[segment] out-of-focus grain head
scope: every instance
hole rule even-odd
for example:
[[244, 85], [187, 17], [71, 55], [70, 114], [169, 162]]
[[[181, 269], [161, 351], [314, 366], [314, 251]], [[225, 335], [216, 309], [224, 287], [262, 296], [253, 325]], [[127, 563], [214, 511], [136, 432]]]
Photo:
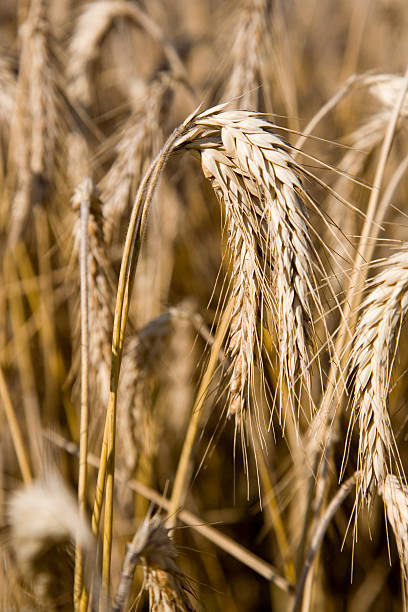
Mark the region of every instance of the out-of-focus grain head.
[[[90, 338], [91, 383], [98, 401], [98, 405], [105, 406], [109, 395], [109, 387], [111, 352], [111, 337], [113, 322], [113, 283], [110, 279], [111, 268], [106, 252], [104, 240], [104, 220], [99, 193], [89, 176], [81, 182], [76, 189], [72, 198], [73, 209], [78, 211], [85, 200], [89, 201], [88, 243], [89, 247], [88, 251], [89, 325], [91, 331]], [[74, 254], [78, 257], [80, 238], [80, 222], [79, 217], [74, 227]]]
[[72, 608], [73, 567], [72, 560], [72, 546], [75, 541], [79, 542], [83, 550], [89, 553], [93, 551], [93, 538], [89, 528], [80, 517], [76, 500], [66, 486], [62, 478], [54, 473], [49, 475], [43, 481], [36, 481], [14, 492], [9, 499], [7, 513], [10, 530], [10, 542], [20, 574], [25, 583], [29, 585], [34, 595], [42, 606], [47, 606], [49, 610], [59, 609], [68, 610]]
[[142, 564], [144, 575], [144, 588], [149, 592], [149, 610], [159, 612], [190, 612], [194, 610], [189, 597], [191, 590], [184, 575], [180, 570], [177, 563], [177, 552], [173, 541], [169, 536], [168, 530], [161, 519], [157, 516], [152, 517], [148, 515], [140, 527], [128, 548], [122, 572], [122, 577], [115, 600], [114, 611], [121, 611], [129, 593], [129, 583], [132, 579], [136, 565]]
[[65, 105], [60, 90], [61, 72], [47, 14], [47, 3], [42, 0], [36, 0], [30, 3], [26, 19], [19, 27], [21, 49], [15, 108], [12, 120], [8, 161], [7, 191], [10, 204], [9, 239], [12, 244], [19, 238], [26, 227], [33, 205], [47, 203], [56, 186], [57, 156], [60, 151], [65, 129], [65, 118], [58, 118]]

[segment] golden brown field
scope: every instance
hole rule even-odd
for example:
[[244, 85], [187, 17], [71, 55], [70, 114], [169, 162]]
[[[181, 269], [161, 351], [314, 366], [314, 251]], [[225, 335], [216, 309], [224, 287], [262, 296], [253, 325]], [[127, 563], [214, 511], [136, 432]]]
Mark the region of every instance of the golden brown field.
[[406, 0], [138, 0], [0, 0], [0, 226], [1, 270], [0, 313], [0, 609], [7, 611], [103, 611], [150, 610], [159, 612], [352, 611], [395, 611], [407, 608], [408, 584], [407, 386], [408, 238], [408, 5]]

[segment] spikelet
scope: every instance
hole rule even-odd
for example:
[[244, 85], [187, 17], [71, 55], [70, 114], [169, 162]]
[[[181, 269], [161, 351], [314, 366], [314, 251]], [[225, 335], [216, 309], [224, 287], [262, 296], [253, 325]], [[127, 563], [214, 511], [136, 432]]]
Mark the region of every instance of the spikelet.
[[76, 501], [66, 487], [62, 479], [55, 474], [51, 474], [43, 481], [36, 481], [13, 493], [8, 505], [8, 520], [10, 527], [11, 544], [20, 573], [27, 582], [31, 583], [34, 594], [48, 610], [60, 609], [67, 610], [72, 609], [72, 565], [69, 561], [67, 546], [78, 540], [84, 551], [91, 552], [93, 548], [93, 540], [90, 530], [80, 517]]
[[395, 458], [395, 443], [388, 408], [388, 396], [391, 371], [395, 346], [395, 339], [408, 307], [408, 250], [406, 246], [403, 250], [386, 259], [383, 269], [371, 282], [371, 289], [361, 308], [361, 317], [356, 328], [351, 356], [351, 375], [355, 382], [351, 415], [352, 423], [358, 420], [359, 432], [359, 452], [358, 467], [361, 472], [358, 481], [359, 495], [370, 502], [377, 487], [382, 486], [388, 473], [392, 471], [392, 465]]
[[257, 259], [256, 254], [256, 238], [250, 230], [245, 235], [237, 224], [227, 214], [228, 246], [233, 254], [232, 287], [232, 293], [234, 304], [230, 325], [228, 351], [233, 364], [229, 388], [229, 402], [228, 415], [234, 415], [238, 423], [241, 421], [248, 395], [248, 387], [252, 380], [254, 354], [256, 338], [256, 330], [258, 307], [258, 286], [256, 276]]
[[302, 170], [290, 157], [289, 148], [280, 137], [273, 133], [273, 125], [251, 113], [243, 111], [217, 112], [212, 109], [194, 119], [197, 129], [187, 146], [199, 150], [205, 176], [210, 179], [218, 198], [225, 208], [225, 216], [233, 235], [229, 240], [229, 247], [233, 254], [236, 282], [232, 287], [236, 306], [232, 320], [228, 347], [236, 382], [242, 375], [242, 380], [234, 386], [234, 395], [231, 399], [240, 399], [231, 405], [228, 412], [236, 414], [239, 423], [245, 403], [245, 385], [251, 381], [253, 350], [257, 343], [256, 322], [262, 305], [272, 308], [280, 360], [281, 382], [286, 381], [294, 405], [293, 394], [296, 381], [301, 380], [310, 393], [309, 349], [312, 327], [310, 299], [320, 306], [315, 286], [312, 264], [313, 249], [307, 223], [305, 203], [308, 199], [301, 182]]
[[134, 571], [137, 565], [142, 564], [144, 572], [144, 587], [149, 593], [149, 609], [153, 612], [190, 612], [194, 610], [188, 596], [190, 591], [186, 579], [176, 563], [177, 553], [173, 541], [169, 538], [168, 531], [158, 516], [145, 519], [128, 548], [121, 574], [121, 579], [113, 607], [114, 612], [120, 612], [125, 604], [129, 593]]

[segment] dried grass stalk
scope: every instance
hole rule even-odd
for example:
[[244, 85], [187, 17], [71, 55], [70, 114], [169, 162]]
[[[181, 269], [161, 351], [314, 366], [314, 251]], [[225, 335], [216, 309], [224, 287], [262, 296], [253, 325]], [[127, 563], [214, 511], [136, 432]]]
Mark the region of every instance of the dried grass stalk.
[[160, 175], [170, 155], [183, 140], [186, 130], [186, 126], [192, 118], [188, 117], [184, 123], [178, 127], [168, 139], [163, 147], [150, 166], [139, 187], [132, 211], [124, 247], [119, 278], [114, 320], [112, 338], [112, 352], [110, 386], [109, 400], [106, 415], [100, 463], [98, 474], [92, 521], [93, 531], [98, 532], [104, 489], [106, 483], [106, 495], [104, 529], [104, 545], [102, 565], [102, 582], [104, 593], [108, 595], [110, 587], [113, 512], [115, 436], [118, 386], [125, 333], [128, 319], [129, 309], [134, 277], [146, 224], [149, 209]]
[[383, 485], [387, 474], [391, 472], [394, 461], [398, 461], [393, 431], [388, 410], [388, 396], [391, 372], [400, 328], [408, 307], [408, 251], [406, 247], [386, 260], [382, 271], [370, 282], [371, 289], [361, 308], [362, 314], [356, 328], [351, 356], [351, 374], [355, 382], [351, 415], [351, 423], [358, 421], [359, 435], [358, 468], [360, 472], [358, 487], [360, 497], [370, 502], [377, 487]]

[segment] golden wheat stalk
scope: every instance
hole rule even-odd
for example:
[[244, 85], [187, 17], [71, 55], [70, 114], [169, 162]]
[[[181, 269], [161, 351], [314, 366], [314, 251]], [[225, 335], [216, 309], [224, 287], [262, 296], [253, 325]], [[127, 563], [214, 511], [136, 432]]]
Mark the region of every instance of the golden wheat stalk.
[[103, 497], [106, 487], [106, 498], [104, 532], [104, 547], [102, 580], [103, 590], [103, 597], [109, 597], [111, 564], [113, 506], [115, 442], [116, 432], [116, 417], [119, 377], [123, 352], [125, 333], [128, 319], [130, 302], [135, 272], [146, 227], [148, 213], [155, 190], [162, 171], [170, 155], [182, 138], [191, 119], [189, 116], [184, 123], [175, 130], [151, 164], [140, 184], [133, 207], [123, 253], [119, 278], [112, 337], [111, 383], [105, 422], [100, 464], [99, 468], [92, 520], [92, 526], [94, 533], [98, 533]]

